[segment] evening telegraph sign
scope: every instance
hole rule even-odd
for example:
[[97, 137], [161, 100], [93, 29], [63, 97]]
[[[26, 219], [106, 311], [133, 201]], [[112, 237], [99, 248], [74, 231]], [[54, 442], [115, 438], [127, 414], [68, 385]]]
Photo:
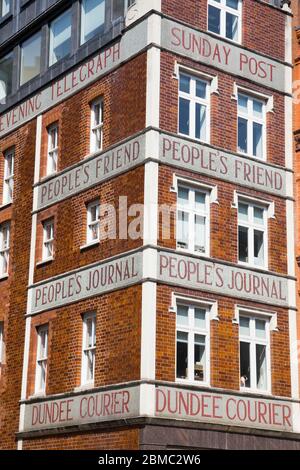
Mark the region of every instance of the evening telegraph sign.
[[[213, 66], [222, 71], [245, 78], [283, 93], [291, 93], [291, 86], [287, 76], [291, 78], [291, 68], [281, 62], [270, 59], [213, 37], [208, 34], [184, 26], [168, 19], [162, 17], [161, 34], [161, 47], [167, 50], [188, 57], [198, 62]], [[0, 137], [1, 137], [71, 96], [145, 49], [151, 42], [148, 36], [148, 32], [150, 17], [125, 32], [121, 40], [105, 48], [69, 73], [56, 80], [48, 87], [40, 91], [31, 97], [0, 116]]]

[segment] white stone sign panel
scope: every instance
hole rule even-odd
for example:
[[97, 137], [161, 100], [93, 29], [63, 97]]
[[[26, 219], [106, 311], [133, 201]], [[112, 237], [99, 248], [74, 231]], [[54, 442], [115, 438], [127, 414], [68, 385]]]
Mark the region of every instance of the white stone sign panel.
[[39, 430], [84, 425], [116, 420], [132, 418], [138, 416], [139, 412], [139, 387], [132, 387], [102, 391], [100, 392], [96, 391], [88, 394], [72, 395], [61, 398], [39, 401], [24, 405], [25, 409], [24, 432], [35, 431]]
[[287, 196], [286, 171], [282, 168], [269, 165], [261, 161], [247, 158], [211, 147], [201, 143], [192, 142], [186, 139], [162, 133], [160, 136], [160, 158], [161, 162], [166, 164], [216, 178], [283, 197]]
[[236, 298], [240, 298], [277, 306], [288, 307], [288, 290], [287, 279], [283, 277], [230, 265], [180, 254], [160, 251], [158, 254], [158, 280], [163, 283], [172, 284], [188, 288], [211, 292], [222, 295], [227, 295]]
[[39, 284], [34, 285], [30, 290], [31, 304], [31, 314], [55, 308], [88, 298], [97, 295], [101, 295], [110, 291], [130, 286], [139, 282], [142, 277], [142, 253], [140, 252], [120, 257], [113, 260], [104, 262], [48, 280]]
[[209, 390], [205, 391], [199, 391], [195, 389], [186, 389], [160, 386], [156, 388], [156, 396], [155, 413], [157, 417], [173, 419], [180, 419], [186, 421], [196, 421], [204, 423], [217, 424], [222, 424], [232, 426], [240, 426], [250, 428], [289, 432], [293, 432], [293, 404], [287, 401], [271, 399], [255, 398], [247, 396], [226, 394], [222, 393], [214, 393]]
[[145, 157], [145, 135], [140, 135], [98, 155], [83, 161], [78, 165], [65, 171], [38, 185], [38, 197], [37, 210], [40, 210], [50, 205], [54, 204], [89, 188], [110, 178], [115, 177], [141, 163]]
[[188, 27], [165, 18], [162, 18], [162, 47], [166, 49], [199, 62], [216, 68], [236, 76], [240, 76], [277, 91], [291, 94], [291, 73], [292, 69], [283, 63], [258, 54], [217, 38], [212, 35]]

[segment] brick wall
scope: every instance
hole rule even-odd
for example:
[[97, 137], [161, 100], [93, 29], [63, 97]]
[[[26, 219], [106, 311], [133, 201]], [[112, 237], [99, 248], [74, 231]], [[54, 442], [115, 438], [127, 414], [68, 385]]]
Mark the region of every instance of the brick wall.
[[59, 125], [59, 144], [58, 169], [62, 170], [84, 159], [90, 152], [90, 133], [91, 101], [103, 96], [104, 110], [103, 139], [103, 149], [104, 149], [139, 131], [145, 127], [146, 61], [146, 54], [141, 54], [135, 58], [99, 80], [52, 109], [44, 113], [43, 117], [41, 159], [41, 176], [45, 176], [46, 167], [47, 139], [47, 127], [57, 121]]
[[91, 432], [56, 436], [31, 439], [24, 442], [24, 450], [41, 450], [45, 449], [50, 450], [78, 450], [82, 449], [89, 450], [138, 450], [139, 446], [139, 429], [135, 428], [127, 428], [125, 427], [120, 430], [108, 430], [96, 432]]
[[140, 376], [141, 298], [141, 286], [137, 286], [96, 297], [35, 316], [32, 321], [30, 344], [30, 361], [28, 379], [28, 397], [34, 393], [36, 349], [36, 327], [48, 323], [49, 329], [48, 364], [46, 390], [47, 395], [69, 392], [80, 386], [81, 376], [82, 326], [82, 315], [88, 312], [96, 312], [96, 332], [95, 387], [135, 380], [139, 380]]
[[221, 72], [215, 72], [210, 68], [192, 61], [163, 51], [161, 58], [161, 85], [160, 126], [162, 130], [177, 133], [178, 129], [178, 80], [174, 78], [175, 62], [177, 59], [178, 64], [212, 75], [216, 74], [218, 77], [218, 94], [211, 94], [211, 144], [220, 147], [225, 150], [237, 152], [237, 100], [233, 99], [234, 87], [235, 83], [250, 90], [269, 96], [273, 96], [274, 102], [274, 112], [267, 112], [267, 162], [285, 167], [285, 140], [284, 97], [280, 94], [237, 77], [230, 76]]
[[[225, 182], [205, 176], [201, 176], [181, 169], [174, 170], [169, 167], [162, 165], [159, 170], [159, 205], [166, 204], [176, 207], [177, 195], [172, 189], [174, 174], [184, 177], [192, 177], [194, 181], [218, 187], [218, 204], [210, 203], [210, 256], [214, 258], [234, 263], [238, 263], [238, 234], [237, 209], [232, 207], [234, 200], [234, 191], [238, 189], [245, 195], [255, 198], [260, 198], [271, 203], [275, 202], [275, 218], [268, 218], [268, 264], [269, 270], [282, 274], [287, 274], [287, 254], [286, 209], [285, 200], [243, 187], [240, 188], [233, 184]], [[159, 243], [161, 246], [176, 249], [176, 233], [175, 235], [176, 224], [175, 217], [171, 215], [171, 224], [170, 239], [166, 239], [163, 231], [168, 219], [160, 213], [159, 235], [160, 233]]]
[[[119, 207], [119, 196], [127, 196], [128, 209], [133, 204], [142, 204], [144, 191], [144, 168], [140, 167], [134, 170], [70, 198], [39, 214], [39, 221], [46, 219], [55, 213], [55, 254], [52, 262], [37, 266], [35, 273], [35, 282], [39, 281], [70, 270], [96, 262], [138, 247], [142, 245], [142, 236], [136, 240], [129, 238], [127, 240], [119, 239], [119, 218], [120, 214]], [[105, 239], [97, 245], [82, 250], [79, 248], [86, 244], [86, 205], [99, 197], [100, 204], [110, 204], [116, 208], [116, 227], [117, 239]], [[37, 239], [37, 260], [41, 251], [42, 235], [42, 225], [40, 221], [38, 228]], [[128, 217], [128, 226], [139, 215], [132, 217]], [[108, 221], [108, 216], [104, 215], [103, 220]], [[113, 218], [110, 227], [114, 227]]]
[[[191, 296], [202, 299], [218, 300], [218, 311], [219, 321], [210, 321], [211, 349], [210, 354], [211, 386], [235, 390], [240, 390], [239, 347], [239, 338], [238, 325], [233, 324], [235, 304], [238, 300], [213, 294], [209, 294], [198, 290], [191, 290], [176, 288], [174, 292], [187, 296]], [[159, 285], [157, 292], [156, 359], [156, 380], [175, 381], [176, 333], [176, 314], [169, 311], [172, 304], [172, 288], [164, 285]], [[279, 396], [290, 396], [290, 366], [288, 312], [284, 309], [276, 309], [278, 316], [278, 331], [271, 332], [271, 359], [272, 393]], [[263, 305], [243, 301], [243, 306], [249, 306], [249, 308], [262, 308], [267, 311], [272, 310]]]
[[31, 231], [32, 188], [34, 167], [35, 139], [35, 132], [36, 124], [34, 120], [0, 142], [4, 147], [15, 145], [15, 169], [14, 200], [12, 205], [6, 209], [0, 209], [0, 217], [10, 217], [12, 221], [11, 228], [11, 242], [9, 279], [1, 283], [1, 293], [0, 311], [5, 320], [4, 324], [6, 349], [4, 374], [0, 377], [0, 448], [15, 448], [14, 432], [18, 429], [19, 415], [19, 401], [21, 394], [21, 386], [24, 348], [25, 328], [24, 316], [26, 312], [27, 298], [26, 286], [28, 285], [29, 251]]

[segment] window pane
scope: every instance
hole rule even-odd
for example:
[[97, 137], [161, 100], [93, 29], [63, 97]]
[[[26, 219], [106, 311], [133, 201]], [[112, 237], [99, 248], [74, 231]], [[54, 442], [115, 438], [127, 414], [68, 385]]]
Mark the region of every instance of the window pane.
[[197, 308], [195, 308], [194, 313], [194, 324], [195, 328], [207, 329], [206, 328], [206, 310]]
[[264, 320], [260, 320], [256, 319], [255, 322], [255, 333], [257, 338], [264, 339], [266, 338], [266, 323]]
[[204, 381], [205, 379], [205, 336], [199, 335], [195, 335], [194, 354], [194, 380], [199, 381]]
[[52, 38], [52, 49], [50, 52], [50, 66], [67, 55], [71, 53], [71, 11], [69, 10], [52, 22], [51, 26]]
[[196, 95], [197, 97], [205, 99], [206, 97], [207, 83], [204, 82], [199, 80], [196, 80]]
[[266, 346], [257, 344], [256, 347], [256, 361], [257, 383], [257, 388], [261, 390], [266, 390], [267, 388], [267, 369], [266, 350]]
[[188, 368], [187, 370], [188, 364], [188, 334], [186, 333], [181, 332], [177, 332], [177, 342], [176, 361], [177, 365], [176, 369], [176, 376], [177, 378], [186, 379], [188, 375]]
[[258, 231], [259, 230], [254, 230], [254, 259], [255, 265], [259, 266], [263, 266], [264, 264], [264, 232]]
[[190, 77], [181, 74], [180, 77], [180, 91], [184, 92], [189, 94], [190, 92], [190, 84], [191, 80]]
[[12, 90], [12, 83], [13, 61], [13, 54], [11, 53], [0, 59], [0, 102], [5, 103], [5, 97], [11, 94]]
[[96, 126], [97, 126], [102, 123], [102, 102], [101, 102], [94, 104], [93, 108], [94, 112], [94, 121], [93, 125]]
[[[112, 15], [112, 19], [115, 20], [124, 16], [124, 0], [114, 0], [112, 3], [112, 8], [113, 10]], [[132, 3], [137, 0], [128, 0], [126, 2], [125, 0], [125, 5], [128, 9]]]
[[196, 115], [196, 123], [195, 134], [195, 138], [203, 140], [207, 139], [206, 138], [206, 106], [196, 103], [196, 111], [195, 109]]
[[235, 40], [235, 42], [238, 38], [238, 17], [229, 13], [227, 13], [226, 16], [226, 37], [229, 39]]
[[195, 194], [195, 210], [200, 211], [205, 211], [206, 194], [199, 192], [196, 191]]
[[9, 14], [10, 6], [10, 0], [0, 0], [0, 17], [4, 17], [8, 12]]
[[178, 190], [178, 204], [180, 204], [182, 206], [187, 206], [189, 203], [189, 191], [187, 188], [179, 187]]
[[264, 222], [264, 208], [254, 207], [254, 222], [257, 224], [263, 224]]
[[87, 41], [100, 32], [101, 28], [105, 21], [105, 0], [83, 0], [83, 9], [84, 13], [82, 17], [82, 43]]
[[87, 358], [87, 381], [92, 381], [94, 378], [94, 351], [90, 350], [86, 352]]
[[189, 236], [189, 214], [185, 212], [181, 211], [178, 211], [177, 218], [177, 243], [180, 248], [188, 248]]
[[195, 250], [196, 252], [205, 253], [206, 243], [206, 218], [202, 216], [195, 215]]
[[262, 158], [263, 154], [263, 144], [262, 140], [263, 130], [263, 126], [260, 124], [254, 122], [253, 125], [253, 155], [257, 157]]
[[177, 309], [177, 324], [183, 326], [187, 326], [188, 324], [188, 314], [189, 308], [186, 306], [178, 306]]
[[238, 238], [239, 250], [239, 261], [248, 263], [248, 228], [239, 226]]
[[238, 119], [238, 151], [243, 153], [247, 153], [247, 143], [248, 139], [247, 132], [247, 120], [244, 119], [240, 117]]
[[209, 4], [208, 13], [208, 30], [217, 34], [220, 34], [220, 23], [221, 25], [220, 16], [220, 9], [214, 7], [210, 5]]
[[238, 108], [239, 112], [246, 113], [247, 115], [248, 109], [248, 98], [246, 96], [239, 94], [238, 97]]
[[226, 6], [227, 6], [233, 9], [238, 10], [238, 6], [239, 0], [226, 0]]
[[261, 101], [253, 100], [253, 110], [254, 116], [259, 118], [263, 118], [263, 103]]
[[182, 134], [189, 135], [190, 129], [190, 101], [182, 98], [180, 98], [179, 101], [179, 132]]
[[239, 329], [240, 335], [246, 336], [250, 336], [250, 319], [246, 317], [242, 317], [242, 315], [239, 320]]
[[36, 76], [40, 73], [41, 48], [41, 33], [37, 33], [37, 34], [33, 36], [22, 44], [21, 63], [21, 84], [25, 83]]
[[252, 386], [251, 385], [250, 378], [251, 369], [250, 371], [250, 343], [240, 342], [240, 368], [241, 386], [248, 387]]
[[93, 207], [92, 205], [90, 210], [91, 218], [91, 222], [97, 221], [98, 217], [97, 216], [98, 208], [95, 204]]
[[249, 211], [249, 207], [248, 205], [243, 203], [239, 203], [238, 206], [238, 217], [239, 221], [247, 221], [248, 219]]

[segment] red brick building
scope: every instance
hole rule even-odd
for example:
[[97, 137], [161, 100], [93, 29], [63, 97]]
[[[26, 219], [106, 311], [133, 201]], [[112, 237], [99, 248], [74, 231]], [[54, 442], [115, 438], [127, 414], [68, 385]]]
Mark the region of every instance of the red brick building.
[[62, 1], [42, 7], [38, 0], [23, 0], [19, 6], [3, 2], [0, 50], [0, 200], [0, 359], [0, 448], [37, 449], [300, 449], [298, 364], [293, 355], [297, 343], [292, 130], [292, 17], [289, 2], [253, 0], [190, 0], [183, 3], [176, 0], [96, 1]]

